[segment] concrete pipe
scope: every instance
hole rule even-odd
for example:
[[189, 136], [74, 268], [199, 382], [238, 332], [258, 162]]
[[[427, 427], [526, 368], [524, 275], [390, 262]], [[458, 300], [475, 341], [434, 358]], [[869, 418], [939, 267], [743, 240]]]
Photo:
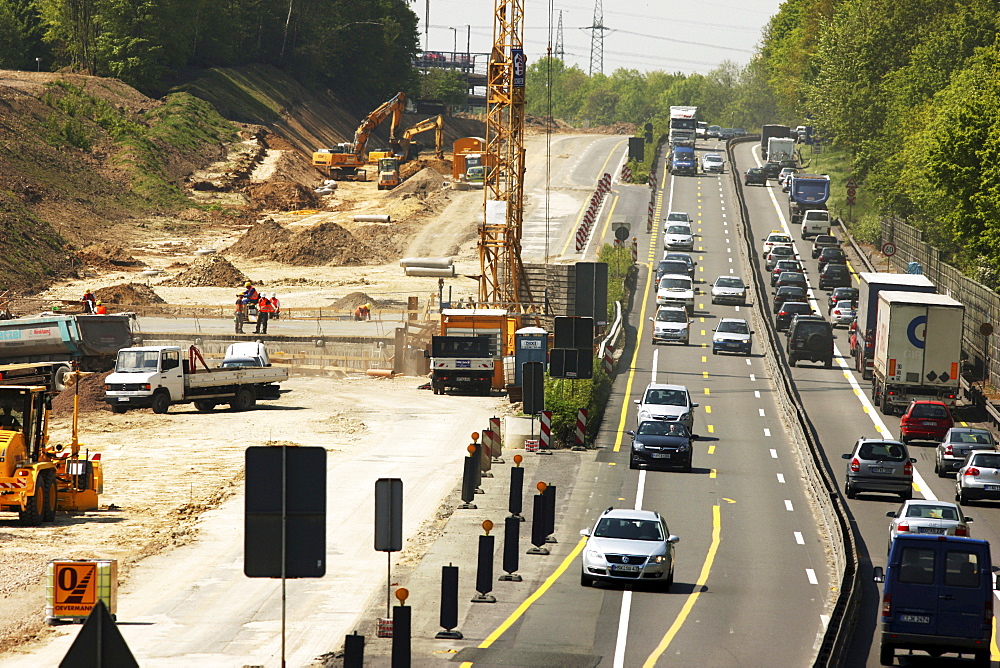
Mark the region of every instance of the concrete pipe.
[[215, 248], [202, 248], [195, 251], [194, 255], [198, 256], [202, 256], [214, 254], [217, 252]]
[[422, 267], [447, 269], [453, 265], [453, 258], [449, 257], [432, 258], [430, 257], [413, 257], [401, 259], [399, 263], [400, 267]]
[[354, 222], [361, 222], [384, 223], [391, 223], [390, 215], [356, 215], [352, 218]]
[[379, 378], [390, 378], [394, 376], [392, 370], [380, 369], [369, 369], [365, 372], [367, 376]]
[[421, 267], [405, 267], [405, 275], [419, 277], [455, 277], [455, 271], [454, 266], [447, 268]]

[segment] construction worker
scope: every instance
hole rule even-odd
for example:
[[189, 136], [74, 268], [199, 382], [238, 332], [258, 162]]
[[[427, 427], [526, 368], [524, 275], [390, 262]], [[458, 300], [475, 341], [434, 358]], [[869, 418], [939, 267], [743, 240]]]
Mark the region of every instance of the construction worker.
[[235, 333], [242, 334], [243, 333], [243, 327], [246, 322], [246, 307], [244, 293], [242, 292], [238, 292], [235, 304], [234, 323], [235, 321]]
[[246, 304], [257, 304], [260, 297], [260, 295], [254, 287], [251, 282], [247, 281], [245, 285], [244, 295], [247, 301]]
[[107, 314], [107, 310], [102, 301], [98, 300], [95, 307], [95, 314], [103, 315]]
[[88, 288], [85, 292], [81, 300], [83, 304], [85, 314], [94, 314], [96, 298], [91, 290]]
[[362, 307], [362, 320], [370, 320], [371, 316], [371, 311], [372, 305], [369, 303], [365, 303]]
[[270, 314], [273, 313], [273, 307], [270, 300], [265, 295], [261, 294], [258, 301], [258, 318], [255, 331], [256, 334], [267, 334], [267, 325]]
[[275, 320], [279, 319], [280, 315], [280, 303], [278, 297], [276, 293], [272, 293], [270, 300], [274, 310], [270, 317], [271, 320]]

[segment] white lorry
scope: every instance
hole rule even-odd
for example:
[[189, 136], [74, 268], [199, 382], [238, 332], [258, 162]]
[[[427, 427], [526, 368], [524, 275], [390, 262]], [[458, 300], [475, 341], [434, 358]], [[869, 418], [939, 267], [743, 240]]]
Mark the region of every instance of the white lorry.
[[694, 149], [697, 132], [697, 107], [681, 106], [670, 106], [670, 122], [668, 140], [671, 147], [686, 147]]
[[166, 413], [171, 405], [193, 403], [198, 410], [204, 412], [213, 410], [217, 404], [227, 403], [236, 411], [250, 410], [259, 399], [278, 399], [280, 391], [278, 383], [288, 379], [287, 369], [266, 366], [261, 367], [210, 368], [198, 350], [192, 346], [187, 352], [178, 346], [128, 347], [119, 351], [114, 372], [105, 379], [105, 399], [114, 413], [123, 413], [132, 408], [151, 407], [155, 413]]
[[772, 137], [768, 139], [767, 154], [767, 161], [780, 163], [783, 161], [791, 161], [795, 159], [794, 149], [795, 147], [795, 140], [787, 136], [783, 137]]
[[931, 293], [889, 291], [879, 291], [876, 323], [872, 401], [885, 415], [902, 414], [912, 400], [939, 400], [954, 408], [959, 393], [964, 306], [949, 296]]

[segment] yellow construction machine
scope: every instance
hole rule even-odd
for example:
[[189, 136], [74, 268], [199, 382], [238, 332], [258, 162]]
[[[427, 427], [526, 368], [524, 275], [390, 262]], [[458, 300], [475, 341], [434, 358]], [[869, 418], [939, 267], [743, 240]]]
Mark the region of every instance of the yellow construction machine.
[[405, 162], [415, 156], [410, 156], [410, 147], [414, 136], [426, 131], [435, 130], [435, 156], [439, 159], [443, 159], [443, 130], [444, 124], [442, 114], [423, 120], [408, 128], [404, 131], [399, 141], [394, 144], [391, 142], [396, 154], [401, 162]]
[[353, 142], [341, 143], [332, 148], [324, 148], [313, 153], [312, 164], [330, 179], [339, 180], [349, 179], [367, 180], [367, 173], [363, 168], [366, 163], [366, 146], [372, 132], [388, 117], [392, 117], [390, 129], [390, 145], [396, 144], [396, 130], [405, 107], [406, 98], [404, 92], [400, 92], [367, 115], [356, 130]]
[[[56, 393], [54, 387], [42, 385], [0, 385], [0, 511], [17, 512], [22, 525], [34, 526], [53, 521], [57, 510], [82, 511], [97, 509], [99, 496], [103, 491], [103, 472], [100, 454], [81, 453], [78, 437], [78, 395], [75, 395], [71, 444], [67, 446], [50, 444], [48, 434], [52, 399]], [[77, 384], [81, 374], [77, 371], [66, 374], [67, 385]]]

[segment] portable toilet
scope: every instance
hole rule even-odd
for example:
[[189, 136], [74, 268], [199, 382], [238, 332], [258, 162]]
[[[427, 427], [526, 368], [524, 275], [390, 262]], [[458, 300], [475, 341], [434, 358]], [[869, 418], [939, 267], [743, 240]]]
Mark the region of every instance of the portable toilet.
[[515, 368], [514, 387], [523, 387], [522, 365], [526, 362], [540, 362], [544, 365], [546, 363], [548, 334], [544, 329], [536, 327], [525, 327], [515, 331]]

